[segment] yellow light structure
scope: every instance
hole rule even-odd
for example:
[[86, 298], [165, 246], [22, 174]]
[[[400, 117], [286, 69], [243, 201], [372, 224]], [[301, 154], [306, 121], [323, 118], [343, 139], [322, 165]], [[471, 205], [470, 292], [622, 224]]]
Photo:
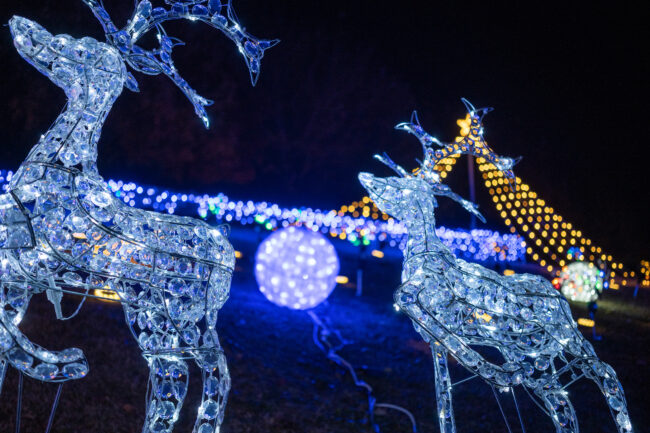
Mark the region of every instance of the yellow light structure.
[[[558, 276], [565, 265], [576, 259], [577, 252], [587, 262], [595, 263], [600, 261], [604, 267], [611, 271], [607, 276], [610, 287], [615, 288], [633, 283], [634, 273], [623, 270], [623, 264], [616, 261], [599, 246], [595, 244], [570, 222], [566, 221], [558, 212], [517, 176], [517, 191], [513, 190], [501, 171], [483, 158], [477, 157], [476, 162], [484, 184], [491, 196], [493, 204], [511, 233], [519, 233], [525, 243], [528, 256], [553, 276]], [[362, 215], [372, 215], [373, 219], [389, 220], [388, 216], [382, 213], [367, 196], [361, 200], [340, 208], [337, 215], [350, 214], [355, 217]], [[459, 154], [441, 160], [435, 167], [442, 179], [448, 176], [458, 160]], [[454, 141], [459, 142], [470, 133], [471, 118], [468, 113], [465, 118], [456, 120], [460, 130], [460, 135]], [[642, 287], [650, 287], [650, 261], [643, 261], [640, 279]]]
[[371, 253], [372, 256], [380, 259], [384, 257], [384, 252], [380, 250], [373, 250]]
[[612, 270], [609, 276], [609, 286], [618, 286], [614, 279], [623, 268], [623, 264], [613, 260], [612, 256], [602, 252], [602, 248], [596, 245], [571, 223], [566, 220], [520, 178], [516, 178], [517, 190], [513, 191], [509, 183], [495, 166], [482, 158], [477, 158], [477, 165], [485, 186], [490, 194], [497, 210], [506, 209], [500, 214], [511, 233], [519, 233], [526, 241], [528, 254], [541, 266], [554, 276], [558, 276], [566, 263], [575, 259], [577, 254], [592, 263], [600, 260], [604, 266]]

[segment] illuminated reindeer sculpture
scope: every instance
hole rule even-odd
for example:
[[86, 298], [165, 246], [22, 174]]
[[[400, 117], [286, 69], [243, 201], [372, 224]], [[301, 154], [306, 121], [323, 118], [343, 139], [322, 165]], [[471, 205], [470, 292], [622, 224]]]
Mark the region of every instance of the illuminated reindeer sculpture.
[[384, 155], [376, 157], [397, 172], [399, 177], [377, 178], [367, 173], [360, 173], [359, 179], [377, 206], [384, 212], [402, 221], [409, 229], [402, 274], [402, 283], [395, 294], [396, 305], [410, 317], [416, 330], [431, 345], [434, 359], [438, 414], [441, 433], [452, 433], [456, 431], [452, 405], [452, 384], [447, 366], [447, 355], [452, 356], [475, 377], [480, 377], [491, 386], [514, 393], [514, 386], [521, 385], [550, 417], [558, 433], [578, 433], [578, 422], [565, 388], [583, 376], [594, 380], [605, 397], [620, 433], [632, 431], [622, 388], [613, 369], [598, 358], [592, 346], [581, 334], [572, 318], [568, 303], [543, 277], [526, 274], [505, 276], [455, 257], [436, 235], [434, 213], [437, 195], [447, 196], [461, 203], [464, 208], [482, 218], [474, 204], [462, 199], [442, 184], [434, 166], [449, 155], [470, 154], [484, 159], [496, 166], [505, 180], [506, 193], [514, 191], [513, 159], [497, 156], [483, 139], [482, 118], [489, 109], [475, 109], [464, 99], [471, 118], [470, 134], [461, 141], [444, 145], [421, 129], [415, 112], [411, 122], [399, 124], [396, 128], [413, 133], [422, 142], [425, 158], [417, 172], [409, 173]]
[[[67, 35], [53, 36], [35, 22], [16, 16], [8, 23], [19, 54], [66, 92], [68, 102], [63, 112], [41, 138], [12, 179], [7, 193], [0, 196], [0, 256], [3, 268], [0, 278], [0, 385], [8, 364], [41, 381], [61, 382], [86, 376], [89, 367], [80, 349], [49, 351], [30, 342], [18, 328], [32, 295], [45, 292], [55, 307], [58, 318], [62, 318], [60, 304], [62, 293], [70, 292], [87, 296], [92, 289], [113, 290], [119, 297], [129, 326], [150, 368], [148, 403], [144, 432], [171, 432], [186, 395], [188, 379], [188, 360], [194, 360], [203, 374], [202, 400], [194, 429], [197, 433], [212, 433], [219, 430], [231, 381], [216, 331], [217, 313], [228, 297], [235, 252], [227, 239], [227, 231], [194, 219], [155, 213], [132, 208], [115, 197], [96, 169], [97, 145], [105, 118], [124, 86], [136, 92], [138, 85], [126, 66], [146, 74], [165, 74], [184, 92], [207, 127], [208, 121], [204, 107], [211, 103], [197, 94], [178, 73], [171, 58], [172, 48], [181, 42], [166, 35], [161, 23], [169, 20], [184, 19], [203, 22], [218, 29], [235, 42], [246, 61], [255, 85], [263, 52], [276, 42], [256, 40], [241, 28], [229, 3], [222, 6], [218, 0], [170, 1], [155, 9], [148, 0], [141, 0], [126, 27], [118, 30], [98, 0], [84, 0], [100, 21], [106, 33], [107, 44], [89, 38], [75, 39]], [[135, 44], [139, 38], [154, 28], [158, 30], [159, 49], [145, 50]]]

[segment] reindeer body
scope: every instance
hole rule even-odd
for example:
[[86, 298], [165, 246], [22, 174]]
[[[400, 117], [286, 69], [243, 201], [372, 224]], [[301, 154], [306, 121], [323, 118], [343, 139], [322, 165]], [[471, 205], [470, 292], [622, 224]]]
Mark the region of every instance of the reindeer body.
[[[406, 223], [409, 238], [404, 254], [402, 283], [395, 293], [395, 304], [411, 318], [416, 330], [431, 346], [434, 358], [438, 412], [441, 433], [452, 433], [456, 431], [452, 405], [452, 385], [447, 366], [447, 357], [451, 356], [474, 375], [480, 377], [492, 387], [507, 391], [518, 385], [525, 387], [552, 420], [558, 433], [578, 433], [578, 424], [575, 412], [565, 390], [566, 386], [583, 376], [594, 380], [605, 397], [620, 433], [632, 431], [622, 388], [613, 369], [598, 359], [592, 346], [580, 333], [571, 315], [568, 301], [542, 277], [526, 274], [502, 276], [477, 264], [468, 263], [455, 257], [436, 235], [434, 211], [437, 204], [434, 195], [446, 195], [461, 202], [469, 211], [477, 212], [475, 207], [439, 185], [436, 173], [424, 172], [435, 165], [435, 153], [430, 151], [418, 175], [411, 175], [384, 156], [379, 158], [397, 171], [402, 177], [377, 178], [367, 173], [360, 173], [359, 179], [379, 209]], [[400, 127], [418, 135], [425, 147], [433, 141], [415, 123]], [[493, 158], [496, 165], [501, 161], [507, 175], [512, 164], [507, 160], [503, 162], [485, 145], [481, 155]], [[456, 146], [457, 153], [464, 153], [469, 148], [461, 144]], [[569, 376], [570, 382], [563, 385], [565, 375]], [[476, 111], [472, 110], [471, 114], [476, 122]]]
[[219, 431], [230, 386], [230, 376], [216, 330], [217, 313], [227, 299], [235, 260], [234, 251], [227, 239], [227, 231], [194, 219], [134, 209], [117, 199], [96, 170], [97, 145], [105, 117], [129, 78], [122, 56], [114, 46], [88, 38], [76, 40], [66, 35], [53, 36], [37, 24], [16, 16], [9, 22], [15, 45], [22, 56], [63, 89], [68, 97], [66, 108], [32, 150], [12, 180], [7, 193], [0, 196], [0, 256], [3, 266], [0, 282], [0, 388], [8, 364], [39, 380], [57, 382], [84, 377], [89, 370], [82, 351], [74, 348], [56, 352], [42, 348], [30, 342], [18, 328], [32, 295], [44, 292], [55, 305], [60, 319], [60, 302], [63, 291], [86, 294], [93, 289], [113, 290], [118, 295], [125, 311], [126, 320], [150, 368], [147, 416], [143, 432], [170, 432], [179, 415], [187, 390], [189, 372], [187, 360], [194, 360], [202, 372], [203, 384], [202, 398], [194, 429], [195, 433], [213, 433]]

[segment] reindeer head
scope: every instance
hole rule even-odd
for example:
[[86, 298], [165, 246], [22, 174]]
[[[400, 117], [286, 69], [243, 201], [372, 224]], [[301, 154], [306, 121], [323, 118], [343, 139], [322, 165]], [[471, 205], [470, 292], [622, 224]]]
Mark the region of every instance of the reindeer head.
[[75, 39], [67, 35], [52, 35], [38, 24], [25, 18], [14, 16], [9, 23], [14, 43], [20, 55], [57, 85], [63, 89], [73, 104], [81, 101], [93, 105], [102, 106], [107, 98], [116, 97], [121, 92], [126, 76], [126, 70], [119, 53], [114, 47], [91, 38]]
[[518, 161], [496, 155], [483, 139], [482, 117], [492, 109], [475, 109], [467, 100], [461, 99], [468, 109], [472, 121], [469, 135], [459, 142], [444, 144], [424, 131], [419, 122], [416, 111], [412, 116], [411, 121], [398, 124], [395, 129], [405, 130], [416, 136], [422, 144], [424, 156], [419, 168], [410, 173], [394, 162], [386, 154], [374, 156], [395, 171], [399, 176], [378, 178], [368, 173], [359, 173], [359, 180], [368, 192], [370, 197], [380, 210], [407, 223], [421, 218], [421, 214], [433, 216], [433, 210], [437, 206], [436, 195], [444, 195], [458, 202], [467, 210], [476, 215], [485, 222], [476, 205], [452, 192], [450, 188], [442, 183], [437, 167], [441, 160], [452, 155], [469, 154], [482, 157], [491, 162], [514, 184], [515, 177], [512, 168]]
[[[427, 182], [422, 177], [407, 174], [402, 177], [395, 176], [380, 178], [369, 173], [361, 172], [358, 177], [361, 183], [368, 192], [370, 198], [381, 211], [397, 219], [405, 222], [414, 221], [419, 213], [428, 210], [433, 217], [433, 209], [437, 204], [431, 189]], [[386, 156], [377, 157], [383, 160]]]
[[[150, 0], [139, 0], [134, 13], [124, 28], [118, 28], [113, 22], [100, 0], [83, 0], [91, 9], [100, 22], [106, 34], [107, 45], [88, 38], [77, 40], [65, 35], [53, 36], [37, 24], [23, 18], [15, 17], [10, 22], [15, 44], [22, 56], [68, 92], [69, 82], [84, 84], [90, 83], [88, 71], [110, 71], [122, 82], [113, 84], [121, 91], [122, 86], [138, 92], [137, 82], [124, 66], [148, 75], [164, 74], [176, 84], [192, 103], [197, 114], [208, 128], [209, 122], [205, 108], [213, 102], [202, 97], [181, 77], [171, 57], [173, 47], [184, 44], [179, 40], [167, 35], [163, 27], [163, 22], [182, 19], [202, 22], [220, 30], [236, 44], [248, 67], [253, 85], [257, 80], [264, 51], [279, 42], [275, 40], [258, 40], [246, 32], [239, 24], [229, 0], [224, 6], [219, 0], [164, 0], [164, 6], [154, 8]], [[140, 38], [155, 28], [160, 47], [147, 51], [136, 44]], [[54, 65], [66, 64], [73, 72], [64, 74], [64, 80], [54, 74]]]

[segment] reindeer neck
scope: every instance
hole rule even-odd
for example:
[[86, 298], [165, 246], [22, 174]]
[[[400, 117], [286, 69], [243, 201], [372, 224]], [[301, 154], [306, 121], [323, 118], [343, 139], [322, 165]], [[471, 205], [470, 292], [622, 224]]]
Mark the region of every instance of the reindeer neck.
[[424, 253], [426, 252], [437, 251], [442, 243], [436, 234], [435, 225], [435, 219], [431, 217], [422, 216], [422, 218], [408, 224], [407, 227], [409, 235], [405, 252], [405, 258]]
[[436, 226], [433, 208], [418, 212], [418, 217], [407, 223], [408, 237], [407, 245], [404, 254], [404, 263], [402, 279], [404, 281], [410, 278], [412, 273], [416, 271], [422, 267], [421, 262], [424, 260], [444, 261], [453, 258], [449, 250], [442, 242], [436, 233]]
[[[97, 158], [97, 143], [100, 137], [103, 124], [115, 100], [120, 92], [116, 91], [101, 98], [69, 98], [64, 109], [47, 132], [41, 136], [40, 140], [32, 149], [12, 181], [12, 187], [20, 186], [23, 179], [21, 174], [26, 166], [37, 164], [59, 165], [63, 167], [74, 167], [91, 177], [99, 177], [96, 164]], [[93, 94], [92, 89], [89, 94]]]

